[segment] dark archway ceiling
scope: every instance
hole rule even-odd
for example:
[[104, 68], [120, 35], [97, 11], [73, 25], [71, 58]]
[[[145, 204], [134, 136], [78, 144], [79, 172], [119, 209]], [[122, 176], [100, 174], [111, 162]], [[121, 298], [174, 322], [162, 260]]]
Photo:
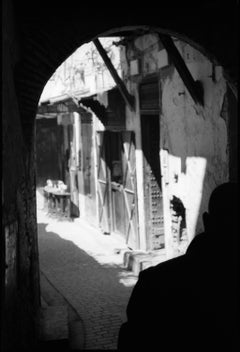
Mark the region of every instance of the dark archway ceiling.
[[[163, 1], [152, 3], [142, 1], [130, 6], [128, 2], [112, 2], [107, 6], [105, 2], [76, 1], [70, 0], [63, 2], [51, 0], [22, 1], [13, 0], [16, 26], [19, 46], [19, 60], [15, 68], [15, 79], [22, 122], [26, 126], [31, 125], [35, 115], [39, 98], [45, 84], [57, 67], [83, 43], [104, 32], [118, 28], [118, 35], [122, 33], [122, 27], [146, 25], [152, 27], [157, 27], [191, 41], [225, 68], [226, 75], [235, 85], [237, 81], [238, 63], [238, 1], [187, 1], [179, 1], [175, 3]], [[132, 33], [128, 29], [125, 34]]]

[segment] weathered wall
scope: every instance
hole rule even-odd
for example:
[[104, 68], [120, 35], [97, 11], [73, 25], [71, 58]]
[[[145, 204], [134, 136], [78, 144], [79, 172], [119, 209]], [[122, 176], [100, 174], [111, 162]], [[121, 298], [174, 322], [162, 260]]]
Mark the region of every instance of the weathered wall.
[[185, 61], [194, 79], [198, 80], [202, 83], [204, 92], [204, 108], [202, 112], [198, 113], [195, 108], [193, 101], [174, 67], [167, 72], [160, 74], [162, 94], [161, 135], [162, 149], [168, 150], [168, 164], [169, 168], [168, 180], [163, 181], [165, 187], [169, 187], [168, 193], [170, 200], [174, 194], [182, 201], [186, 211], [186, 219], [188, 243], [191, 241], [195, 234], [203, 230], [202, 216], [203, 212], [207, 210], [207, 205], [211, 191], [218, 185], [228, 180], [229, 176], [228, 133], [227, 128], [229, 123], [221, 117], [224, 96], [226, 93], [226, 82], [222, 75], [219, 75], [214, 82], [211, 76], [213, 69], [212, 64], [201, 54], [189, 46], [188, 44], [180, 43], [180, 48]]
[[[175, 42], [194, 79], [200, 81], [203, 87], [204, 95], [204, 107], [199, 114], [191, 97], [178, 73], [170, 61], [157, 35], [144, 35], [128, 45], [123, 51], [122, 58], [125, 54], [126, 59], [123, 63], [123, 75], [132, 93], [137, 94], [138, 85], [143, 77], [153, 74], [157, 74], [160, 81], [160, 104], [161, 108], [160, 117], [160, 152], [161, 160], [164, 207], [166, 246], [170, 257], [185, 251], [187, 244], [191, 241], [195, 234], [203, 230], [202, 213], [207, 210], [207, 205], [211, 191], [218, 185], [229, 179], [229, 169], [237, 169], [232, 165], [236, 159], [236, 136], [233, 143], [229, 138], [234, 132], [232, 126], [236, 125], [236, 112], [231, 111], [233, 104], [228, 104], [230, 93], [226, 96], [227, 84], [221, 66], [215, 66], [202, 54], [188, 44], [179, 41]], [[172, 223], [170, 203], [175, 195], [182, 203], [185, 209], [187, 233], [187, 240], [181, 249], [174, 241], [172, 230]], [[138, 118], [137, 114], [128, 114], [127, 127], [135, 129], [139, 134]], [[136, 72], [136, 62], [134, 68], [131, 63], [139, 59], [139, 65]], [[228, 155], [231, 149], [231, 156]], [[229, 156], [231, 161], [229, 165]]]
[[[197, 232], [203, 231], [202, 214], [207, 208], [209, 196], [215, 186], [229, 179], [229, 169], [235, 170], [234, 159], [236, 163], [236, 135], [234, 144], [229, 138], [234, 134], [234, 129], [236, 117], [232, 102], [229, 105], [229, 99], [235, 100], [227, 90], [227, 84], [220, 66], [215, 67], [206, 57], [188, 44], [175, 39], [175, 43], [183, 57], [194, 79], [201, 81], [204, 92], [204, 108], [201, 112], [197, 111], [194, 103], [175, 68], [171, 63], [157, 35], [144, 35], [129, 43], [126, 48], [121, 46], [121, 63], [125, 82], [130, 93], [134, 95], [136, 100], [136, 111], [132, 112], [126, 106], [126, 129], [135, 131], [136, 141], [137, 175], [140, 242], [141, 250], [146, 248], [144, 211], [143, 176], [143, 159], [141, 143], [140, 115], [138, 97], [138, 87], [143, 78], [153, 74], [158, 75], [160, 83], [160, 129], [161, 139], [160, 152], [163, 181], [164, 210], [166, 241], [166, 246], [170, 256], [184, 252], [188, 244]], [[183, 223], [187, 229], [184, 233], [180, 247], [174, 238], [173, 229], [174, 225], [171, 204], [175, 196], [182, 204], [185, 217]], [[101, 122], [95, 118], [95, 130], [101, 130], [105, 128]], [[109, 102], [105, 102], [106, 107]], [[230, 157], [232, 161], [229, 165]]]
[[[22, 135], [22, 129], [15, 90], [14, 75], [15, 64], [20, 60], [14, 24], [14, 20], [10, 1], [4, 1], [3, 8], [3, 102], [2, 116], [3, 158], [2, 220], [1, 247], [1, 348], [17, 350], [30, 347], [35, 343], [37, 309], [39, 302], [38, 270], [37, 255], [36, 226], [34, 179], [33, 167], [34, 163], [34, 147], [30, 153], [25, 147]], [[32, 127], [32, 136], [35, 131]]]

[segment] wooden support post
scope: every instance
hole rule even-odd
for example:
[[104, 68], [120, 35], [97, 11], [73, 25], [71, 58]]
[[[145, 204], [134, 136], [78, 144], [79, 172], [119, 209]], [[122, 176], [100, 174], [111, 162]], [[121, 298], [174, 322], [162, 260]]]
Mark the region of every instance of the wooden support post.
[[119, 76], [116, 70], [108, 56], [105, 50], [98, 39], [93, 40], [93, 41], [106, 66], [110, 72], [113, 78], [119, 89], [121, 94], [129, 108], [134, 112], [135, 108], [134, 96], [130, 94], [129, 93], [124, 83], [120, 77]]
[[162, 43], [171, 59], [175, 66], [180, 76], [189, 92], [193, 99], [196, 105], [200, 105], [203, 106], [203, 93], [201, 88], [198, 84], [193, 78], [186, 65], [181, 55], [175, 45], [171, 37], [167, 35], [159, 33], [159, 37]]

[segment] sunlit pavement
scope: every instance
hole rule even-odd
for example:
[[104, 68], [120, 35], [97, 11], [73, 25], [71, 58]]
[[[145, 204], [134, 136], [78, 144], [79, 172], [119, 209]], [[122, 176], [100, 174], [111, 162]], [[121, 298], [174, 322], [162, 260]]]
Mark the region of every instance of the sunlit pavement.
[[[126, 317], [125, 315], [127, 303], [137, 279], [132, 273], [124, 269], [123, 264], [123, 252], [127, 249], [121, 237], [104, 235], [99, 231], [80, 219], [70, 222], [49, 218], [43, 210], [43, 199], [37, 191], [38, 240], [39, 245], [40, 269], [48, 279], [76, 310], [80, 316], [84, 324], [85, 335], [85, 349], [116, 349], [117, 345], [117, 337], [121, 323], [125, 321]], [[120, 249], [120, 253], [116, 254], [116, 249]]]

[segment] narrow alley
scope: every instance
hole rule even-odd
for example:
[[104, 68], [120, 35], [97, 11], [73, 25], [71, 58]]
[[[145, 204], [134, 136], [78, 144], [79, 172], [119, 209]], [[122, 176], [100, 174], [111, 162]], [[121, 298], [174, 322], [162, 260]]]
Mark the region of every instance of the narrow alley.
[[[167, 2], [148, 3], [138, 6], [128, 3], [109, 4], [86, 1], [32, 1], [2, 0], [3, 79], [2, 142], [2, 229], [0, 239], [0, 278], [1, 282], [0, 337], [0, 351], [82, 351], [109, 350], [116, 351], [135, 350], [172, 352], [233, 351], [237, 335], [235, 315], [237, 305], [236, 278], [238, 224], [236, 211], [238, 203], [238, 128], [238, 18], [239, 0], [226, 3], [214, 0], [171, 4]], [[217, 202], [211, 200], [216, 189]], [[217, 204], [221, 211], [211, 205]]]
[[[78, 334], [86, 336], [79, 336], [83, 349], [116, 349], [120, 324], [125, 321], [126, 306], [137, 277], [123, 267], [123, 252], [127, 249], [120, 237], [105, 236], [85, 222], [78, 219], [71, 222], [64, 220], [51, 219], [43, 210], [41, 196], [38, 192], [37, 197], [38, 240], [39, 244], [40, 272], [44, 280], [50, 283], [65, 299], [75, 310], [81, 318], [82, 324]], [[44, 292], [42, 287], [42, 296]]]

